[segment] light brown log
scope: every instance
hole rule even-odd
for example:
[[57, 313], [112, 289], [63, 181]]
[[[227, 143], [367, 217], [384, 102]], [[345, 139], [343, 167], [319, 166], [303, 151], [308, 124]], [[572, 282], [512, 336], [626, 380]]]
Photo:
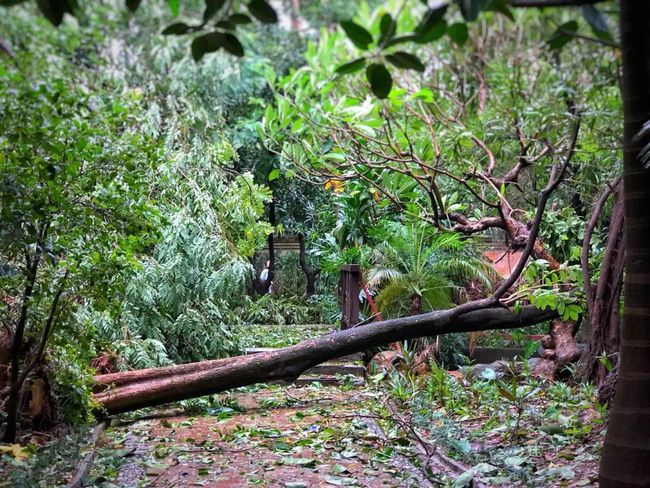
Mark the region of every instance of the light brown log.
[[524, 327], [552, 319], [557, 314], [549, 310], [544, 311], [531, 307], [525, 307], [518, 313], [502, 308], [491, 308], [471, 311], [458, 315], [458, 309], [431, 312], [416, 316], [377, 322], [345, 330], [304, 341], [294, 346], [267, 352], [212, 361], [126, 373], [146, 379], [150, 373], [154, 379], [137, 381], [96, 394], [95, 398], [107, 414], [112, 414], [215, 393], [242, 386], [280, 380], [294, 381], [304, 371], [328, 360], [398, 341], [447, 333]]

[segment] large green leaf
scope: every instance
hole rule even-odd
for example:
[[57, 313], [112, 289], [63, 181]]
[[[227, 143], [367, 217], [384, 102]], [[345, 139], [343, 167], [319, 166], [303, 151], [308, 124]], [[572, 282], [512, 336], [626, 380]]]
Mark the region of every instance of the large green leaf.
[[550, 49], [560, 49], [563, 47], [574, 38], [574, 34], [578, 31], [578, 25], [576, 21], [569, 21], [559, 26], [555, 32], [553, 36], [548, 42]]
[[204, 22], [206, 22], [212, 18], [223, 6], [226, 0], [206, 0], [206, 4], [203, 15]]
[[244, 49], [241, 43], [236, 36], [230, 33], [225, 33], [223, 39], [223, 48], [229, 53], [238, 57], [244, 57]]
[[276, 23], [278, 20], [277, 14], [273, 8], [269, 3], [264, 0], [251, 0], [248, 5], [248, 8], [251, 14], [261, 22], [266, 23]]
[[468, 26], [464, 23], [460, 22], [451, 25], [448, 27], [447, 32], [449, 36], [457, 45], [462, 46], [467, 42], [468, 38]]
[[179, 22], [172, 24], [165, 28], [162, 32], [163, 35], [182, 35], [187, 33], [191, 30], [190, 26], [182, 22]]
[[416, 70], [414, 71], [423, 72], [425, 67], [418, 57], [408, 52], [399, 51], [391, 54], [386, 55], [386, 59], [392, 64], [398, 68]]
[[366, 70], [366, 76], [370, 84], [372, 92], [380, 99], [385, 99], [391, 91], [392, 85], [392, 78], [389, 72], [383, 64], [375, 63], [368, 66]]
[[178, 16], [180, 9], [180, 0], [167, 0], [168, 5], [171, 11], [173, 16]]
[[352, 21], [344, 21], [340, 24], [347, 36], [355, 46], [362, 50], [366, 50], [373, 40], [371, 35], [366, 29]]
[[347, 63], [341, 65], [336, 68], [335, 72], [338, 74], [348, 74], [356, 72], [363, 68], [365, 66], [366, 58], [359, 58], [354, 60]]
[[480, 11], [480, 0], [458, 0], [463, 17], [466, 21], [470, 22], [476, 20]]
[[607, 21], [602, 12], [592, 5], [583, 5], [581, 8], [583, 16], [590, 26], [595, 35], [600, 38], [611, 40], [612, 38]]
[[449, 6], [445, 5], [435, 9], [429, 9], [426, 13], [421, 21], [415, 29], [414, 33], [417, 38], [416, 42], [422, 43], [431, 41], [440, 38], [444, 33], [444, 28], [446, 24], [444, 20], [444, 16]]
[[225, 42], [224, 34], [220, 32], [211, 32], [197, 37], [192, 41], [191, 48], [192, 55], [195, 61], [199, 60], [207, 53], [214, 52], [223, 47]]
[[71, 2], [67, 0], [37, 0], [37, 6], [45, 18], [50, 21], [53, 25], [57, 26], [61, 24], [63, 17], [65, 13], [73, 13]]
[[396, 22], [389, 13], [385, 13], [382, 17], [380, 21], [380, 36], [378, 40], [378, 44], [381, 44], [387, 40], [393, 37], [396, 31]]
[[141, 0], [126, 0], [126, 4], [128, 9], [132, 12], [135, 12], [138, 8], [141, 2]]

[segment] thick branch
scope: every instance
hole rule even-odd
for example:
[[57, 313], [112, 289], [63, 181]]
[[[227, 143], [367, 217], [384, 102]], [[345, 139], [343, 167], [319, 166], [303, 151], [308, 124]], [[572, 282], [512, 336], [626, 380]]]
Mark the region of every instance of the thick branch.
[[[328, 360], [398, 341], [420, 337], [449, 333], [524, 327], [555, 318], [556, 312], [548, 310], [543, 311], [532, 307], [524, 307], [520, 313], [501, 308], [492, 308], [456, 315], [462, 306], [452, 309], [432, 312], [416, 316], [377, 322], [341, 331], [302, 342], [297, 345], [268, 352], [213, 361], [209, 369], [196, 368], [196, 372], [171, 376], [164, 379], [139, 382], [95, 395], [96, 400], [111, 414], [219, 392], [256, 383], [283, 380], [292, 381], [308, 369]], [[195, 365], [183, 365], [170, 368], [192, 369]], [[98, 380], [103, 383], [101, 375]]]
[[505, 222], [499, 217], [485, 217], [478, 220], [470, 220], [464, 215], [457, 213], [452, 213], [447, 216], [449, 220], [457, 223], [451, 229], [466, 234], [472, 234], [484, 231], [490, 228], [505, 228]]

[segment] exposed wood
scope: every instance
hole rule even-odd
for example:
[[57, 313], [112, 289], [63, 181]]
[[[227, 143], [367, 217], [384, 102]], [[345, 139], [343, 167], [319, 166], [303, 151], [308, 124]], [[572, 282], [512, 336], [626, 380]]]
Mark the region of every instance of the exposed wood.
[[[460, 306], [453, 309], [432, 312], [416, 316], [378, 322], [341, 331], [303, 342], [297, 345], [268, 352], [213, 361], [209, 368], [198, 367], [196, 371], [185, 374], [169, 375], [148, 381], [140, 381], [94, 395], [97, 402], [104, 407], [106, 413], [112, 414], [219, 392], [234, 388], [257, 383], [282, 380], [293, 381], [305, 371], [328, 360], [397, 341], [447, 333], [523, 327], [552, 319], [556, 316], [555, 312], [538, 310], [533, 307], [524, 307], [519, 314], [500, 307], [461, 313], [469, 307]], [[176, 372], [178, 367], [192, 369], [195, 365], [171, 366], [171, 370]], [[158, 374], [162, 368], [156, 368]]]

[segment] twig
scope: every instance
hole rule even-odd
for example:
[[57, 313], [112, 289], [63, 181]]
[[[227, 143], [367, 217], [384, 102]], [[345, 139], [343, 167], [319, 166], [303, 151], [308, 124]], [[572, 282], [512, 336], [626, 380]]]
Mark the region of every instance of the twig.
[[83, 485], [83, 480], [89, 473], [93, 463], [97, 444], [106, 426], [106, 421], [98, 423], [95, 428], [91, 439], [92, 445], [90, 452], [86, 454], [86, 455], [80, 464], [75, 475], [67, 486], [67, 488], [81, 488]]

